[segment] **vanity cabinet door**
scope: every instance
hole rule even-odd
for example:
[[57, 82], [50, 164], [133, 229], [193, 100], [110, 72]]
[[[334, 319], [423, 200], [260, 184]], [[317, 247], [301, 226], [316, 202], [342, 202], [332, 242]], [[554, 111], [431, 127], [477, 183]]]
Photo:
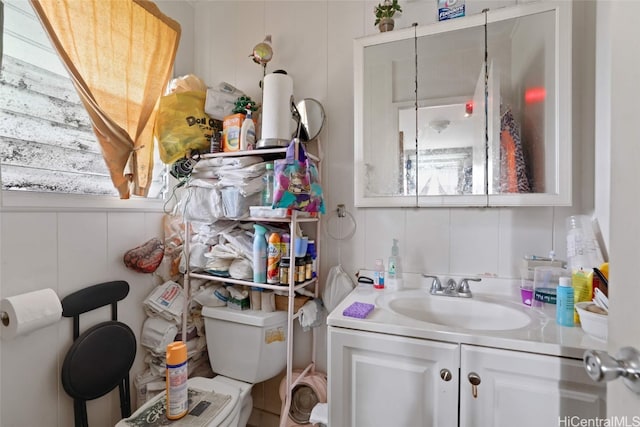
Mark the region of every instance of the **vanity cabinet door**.
[[[461, 345], [460, 395], [460, 427], [467, 427], [530, 427], [570, 425], [572, 419], [593, 420], [606, 417], [606, 387], [592, 381], [586, 373], [581, 360], [465, 345]], [[474, 397], [473, 387], [468, 375], [476, 373], [480, 380]]]
[[[329, 425], [337, 427], [417, 427], [422, 426], [457, 427], [458, 397], [458, 368], [460, 359], [459, 345], [455, 344], [428, 341], [396, 336], [329, 327], [328, 344], [329, 358], [328, 365]], [[442, 379], [440, 372], [443, 368], [449, 371], [449, 380]]]

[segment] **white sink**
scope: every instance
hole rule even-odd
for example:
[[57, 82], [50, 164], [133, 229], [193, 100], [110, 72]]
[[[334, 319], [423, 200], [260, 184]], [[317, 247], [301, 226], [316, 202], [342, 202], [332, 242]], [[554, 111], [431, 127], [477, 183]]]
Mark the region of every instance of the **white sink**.
[[472, 330], [508, 330], [519, 329], [527, 326], [534, 320], [527, 312], [527, 307], [511, 307], [509, 303], [492, 300], [486, 297], [475, 295], [471, 298], [466, 298], [443, 296], [434, 296], [423, 290], [408, 290], [389, 293], [379, 296], [376, 300], [376, 305], [399, 315], [434, 324]]

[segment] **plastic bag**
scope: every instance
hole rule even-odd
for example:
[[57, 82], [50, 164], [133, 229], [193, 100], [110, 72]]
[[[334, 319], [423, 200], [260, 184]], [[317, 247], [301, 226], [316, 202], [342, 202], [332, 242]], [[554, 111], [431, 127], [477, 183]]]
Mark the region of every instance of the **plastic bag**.
[[[307, 158], [303, 145], [294, 140], [288, 146], [285, 159], [276, 160], [274, 164], [275, 188], [273, 208], [285, 208], [308, 212], [314, 212], [325, 213], [325, 209], [322, 191], [319, 181], [319, 174], [316, 165]], [[295, 152], [296, 144], [298, 147], [298, 159], [295, 158]]]
[[169, 94], [160, 98], [159, 108], [156, 119], [154, 133], [158, 143], [160, 158], [166, 164], [170, 164], [187, 155], [188, 151], [199, 152], [208, 152], [210, 148], [210, 140], [213, 133], [214, 125], [213, 119], [208, 116], [204, 111], [205, 92], [197, 91], [188, 91]]
[[354, 289], [355, 285], [347, 273], [343, 269], [341, 265], [337, 265], [330, 269], [324, 289], [322, 293], [322, 299], [326, 309], [329, 313]]

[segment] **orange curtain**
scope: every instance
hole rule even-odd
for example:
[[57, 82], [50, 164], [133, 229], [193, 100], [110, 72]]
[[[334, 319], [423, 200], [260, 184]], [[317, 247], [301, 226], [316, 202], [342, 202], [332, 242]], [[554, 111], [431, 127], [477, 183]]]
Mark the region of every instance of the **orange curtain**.
[[145, 0], [30, 0], [53, 44], [70, 73], [71, 78], [90, 117], [113, 182], [122, 199], [129, 198], [131, 190], [135, 195], [146, 196], [151, 185], [153, 164], [153, 129], [159, 100], [170, 78], [181, 33], [180, 24], [161, 13], [153, 2]]

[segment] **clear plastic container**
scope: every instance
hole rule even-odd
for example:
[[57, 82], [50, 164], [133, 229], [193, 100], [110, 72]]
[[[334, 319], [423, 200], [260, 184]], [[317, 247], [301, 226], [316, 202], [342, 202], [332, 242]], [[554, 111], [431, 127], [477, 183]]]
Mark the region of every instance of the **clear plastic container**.
[[532, 307], [543, 307], [550, 304], [555, 306], [557, 298], [557, 289], [560, 277], [571, 277], [570, 272], [566, 269], [554, 267], [536, 267], [534, 270], [534, 283]]
[[589, 271], [591, 268], [600, 266], [604, 261], [603, 255], [596, 236], [591, 218], [585, 215], [573, 215], [566, 218], [566, 227], [567, 233], [566, 237], [567, 245], [567, 260], [570, 269], [575, 270], [582, 268]]
[[262, 206], [272, 206], [273, 202], [274, 188], [274, 163], [266, 163], [266, 171], [263, 177], [263, 179], [265, 186], [262, 192], [262, 198], [261, 200]]

